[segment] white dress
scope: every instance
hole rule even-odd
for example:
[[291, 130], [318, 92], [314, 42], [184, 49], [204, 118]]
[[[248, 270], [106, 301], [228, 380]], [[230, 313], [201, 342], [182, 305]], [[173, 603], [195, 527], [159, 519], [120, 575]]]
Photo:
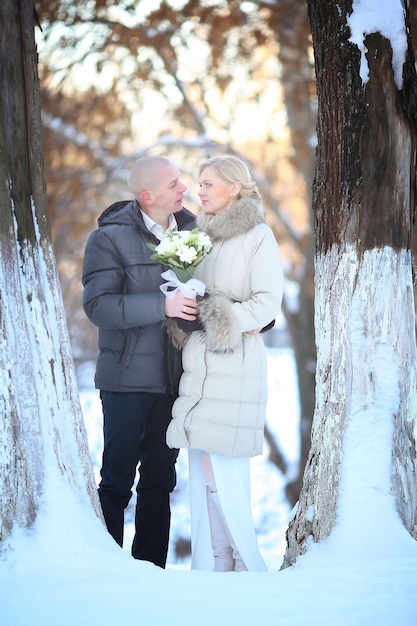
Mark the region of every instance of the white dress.
[[[210, 459], [216, 483], [219, 498], [224, 516], [237, 548], [246, 566], [249, 571], [266, 572], [267, 568], [258, 548], [257, 540], [253, 524], [250, 500], [250, 459], [243, 457], [236, 458], [210, 453]], [[210, 530], [207, 507], [206, 489], [207, 481], [201, 470], [201, 459], [203, 452], [199, 450], [189, 449], [190, 502], [191, 516], [192, 569], [214, 571], [214, 560], [210, 536]]]

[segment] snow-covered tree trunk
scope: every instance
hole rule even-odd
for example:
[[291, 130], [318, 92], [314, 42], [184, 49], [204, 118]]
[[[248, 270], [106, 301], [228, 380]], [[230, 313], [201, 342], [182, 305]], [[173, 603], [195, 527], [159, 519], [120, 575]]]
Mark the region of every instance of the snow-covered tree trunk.
[[0, 66], [0, 320], [0, 539], [3, 543], [15, 527], [28, 528], [33, 524], [40, 508], [48, 499], [48, 486], [61, 480], [77, 492], [80, 500], [85, 501], [101, 516], [83, 422], [69, 341], [47, 217], [45, 181], [44, 176], [37, 62], [33, 25], [34, 7], [32, 0], [3, 0], [0, 4]]
[[372, 0], [341, 0], [308, 0], [313, 36], [319, 104], [317, 165], [314, 185], [316, 300], [315, 325], [318, 356], [316, 379], [316, 401], [311, 448], [297, 510], [287, 532], [287, 548], [283, 567], [291, 565], [306, 552], [311, 541], [317, 542], [348, 529], [352, 555], [363, 546], [390, 545], [391, 537], [381, 538], [381, 522], [387, 518], [397, 520], [400, 534], [405, 529], [417, 539], [416, 404], [416, 352], [411, 247], [416, 181], [416, 75], [400, 0], [382, 4]]

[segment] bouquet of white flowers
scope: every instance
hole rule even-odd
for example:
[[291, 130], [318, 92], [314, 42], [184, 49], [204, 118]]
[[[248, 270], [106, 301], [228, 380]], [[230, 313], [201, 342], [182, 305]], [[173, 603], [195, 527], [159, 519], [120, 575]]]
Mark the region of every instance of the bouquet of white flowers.
[[189, 231], [175, 231], [167, 230], [164, 239], [157, 245], [147, 243], [148, 247], [155, 253], [150, 257], [171, 268], [160, 275], [169, 282], [161, 285], [161, 289], [167, 297], [173, 296], [178, 288], [184, 293], [191, 296], [197, 295], [204, 295], [205, 286], [202, 282], [192, 278], [197, 267], [205, 257], [212, 250], [212, 243], [208, 235], [196, 228]]

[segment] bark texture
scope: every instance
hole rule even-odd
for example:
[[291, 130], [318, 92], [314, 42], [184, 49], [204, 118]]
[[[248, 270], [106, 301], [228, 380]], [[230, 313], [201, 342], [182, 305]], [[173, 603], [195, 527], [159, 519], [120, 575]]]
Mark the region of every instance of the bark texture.
[[48, 484], [55, 473], [79, 492], [80, 500], [87, 499], [101, 516], [95, 489], [85, 430], [82, 418], [65, 318], [48, 225], [43, 164], [42, 139], [37, 72], [37, 58], [34, 40], [33, 3], [28, 0], [4, 0], [0, 5], [0, 23], [8, 25], [0, 33], [0, 151], [0, 402], [2, 418], [0, 429], [0, 541], [4, 541], [11, 533], [15, 525], [25, 528], [32, 525], [43, 500], [48, 498]]

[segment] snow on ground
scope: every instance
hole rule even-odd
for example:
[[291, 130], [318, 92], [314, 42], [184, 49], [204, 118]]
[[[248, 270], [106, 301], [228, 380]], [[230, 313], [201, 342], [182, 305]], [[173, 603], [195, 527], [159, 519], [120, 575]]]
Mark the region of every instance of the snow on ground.
[[[46, 488], [47, 498], [34, 528], [27, 532], [16, 530], [12, 538], [5, 541], [0, 559], [0, 626], [105, 626], [120, 623], [162, 625], [171, 624], [204, 626], [237, 622], [240, 626], [262, 622], [290, 626], [415, 626], [417, 622], [417, 545], [402, 528], [394, 516], [381, 520], [377, 540], [382, 548], [371, 553], [358, 536], [353, 557], [350, 550], [352, 538], [344, 525], [326, 541], [312, 546], [293, 568], [278, 571], [285, 546], [285, 531], [288, 511], [282, 497], [283, 480], [268, 464], [265, 456], [254, 463], [253, 472], [254, 519], [259, 533], [259, 543], [270, 569], [267, 573], [220, 573], [190, 571], [188, 561], [177, 561], [171, 552], [167, 570], [131, 559], [127, 547], [122, 550], [113, 541], [86, 502], [81, 502], [65, 481], [50, 472]], [[270, 352], [272, 370], [268, 419], [287, 447], [289, 459], [295, 460], [297, 443], [296, 424], [298, 412], [294, 384], [289, 381], [294, 372], [291, 354], [286, 350]], [[101, 445], [96, 393], [86, 390], [81, 394], [95, 473], [100, 463]], [[173, 536], [187, 536], [189, 522], [186, 499], [186, 457], [181, 456], [179, 491], [173, 502]], [[380, 503], [377, 492], [361, 513], [365, 515]]]

